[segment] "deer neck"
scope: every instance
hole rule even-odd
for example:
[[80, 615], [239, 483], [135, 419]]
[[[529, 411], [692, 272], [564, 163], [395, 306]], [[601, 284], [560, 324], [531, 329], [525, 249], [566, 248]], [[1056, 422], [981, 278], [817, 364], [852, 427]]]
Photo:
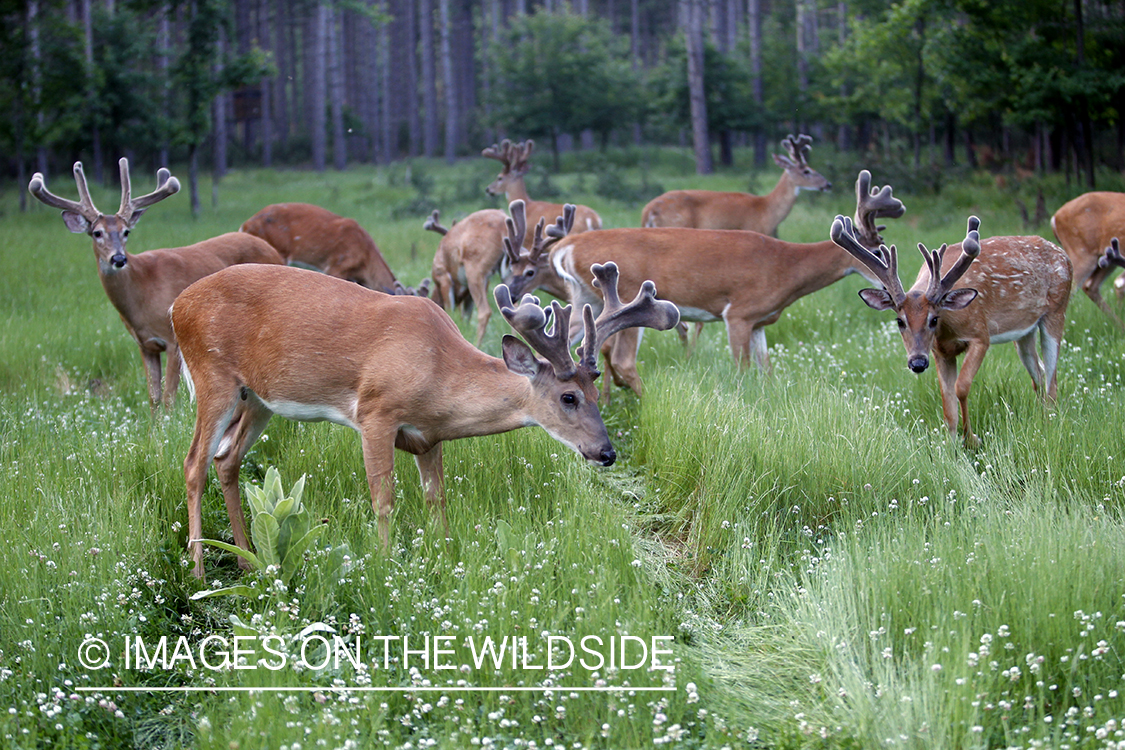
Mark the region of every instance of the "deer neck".
[[526, 203], [531, 201], [527, 191], [523, 174], [519, 175], [510, 181], [506, 188], [506, 198], [509, 203], [515, 200], [522, 200]]
[[866, 277], [869, 272], [864, 265], [846, 251], [830, 241], [804, 245], [806, 252], [801, 256], [799, 261], [794, 258], [796, 265], [805, 271], [801, 276], [801, 283], [798, 296], [805, 296], [828, 286], [853, 273], [860, 273]]
[[470, 368], [458, 363], [459, 377], [448, 385], [437, 401], [450, 407], [441, 411], [430, 430], [424, 425], [416, 425], [431, 442], [467, 437], [493, 435], [536, 424], [531, 417], [528, 407], [533, 397], [530, 379], [509, 371], [503, 360], [483, 354]]
[[777, 226], [789, 215], [796, 202], [799, 188], [795, 184], [787, 171], [783, 171], [778, 183], [770, 193], [765, 196], [766, 208], [764, 212], [773, 230], [765, 234], [771, 234], [776, 231]]

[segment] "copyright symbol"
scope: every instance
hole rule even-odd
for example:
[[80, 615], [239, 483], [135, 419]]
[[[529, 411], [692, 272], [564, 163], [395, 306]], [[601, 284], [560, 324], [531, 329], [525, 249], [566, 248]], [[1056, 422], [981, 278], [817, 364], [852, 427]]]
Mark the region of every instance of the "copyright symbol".
[[104, 640], [93, 637], [87, 637], [78, 648], [78, 660], [82, 667], [91, 671], [96, 671], [108, 666], [110, 659], [110, 649]]

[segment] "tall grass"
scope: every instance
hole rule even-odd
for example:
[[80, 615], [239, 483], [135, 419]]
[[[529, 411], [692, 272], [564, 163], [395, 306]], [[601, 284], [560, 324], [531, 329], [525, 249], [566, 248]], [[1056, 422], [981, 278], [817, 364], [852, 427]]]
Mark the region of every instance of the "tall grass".
[[[610, 471], [589, 466], [537, 429], [447, 444], [445, 470], [451, 538], [447, 544], [423, 499], [411, 458], [398, 455], [393, 551], [380, 552], [357, 436], [341, 427], [274, 421], [246, 459], [242, 479], [260, 482], [267, 466], [279, 466], [286, 486], [307, 474], [305, 503], [328, 530], [291, 586], [237, 572], [232, 554], [208, 550], [206, 585], [188, 575], [182, 467], [195, 415], [185, 394], [170, 413], [151, 418], [138, 352], [99, 287], [86, 237], [68, 235], [52, 210], [15, 214], [15, 185], [0, 192], [8, 243], [0, 261], [0, 517], [13, 540], [0, 548], [0, 737], [12, 747], [465, 747], [647, 747], [654, 744], [724, 747], [1108, 747], [1122, 739], [1125, 568], [1122, 511], [1125, 471], [1119, 446], [1124, 338], [1080, 293], [1072, 300], [1055, 409], [1043, 409], [1011, 346], [994, 347], [975, 382], [969, 405], [983, 446], [970, 452], [945, 433], [934, 374], [909, 374], [894, 324], [858, 301], [854, 277], [798, 302], [767, 330], [774, 376], [736, 369], [721, 326], [708, 326], [691, 357], [670, 333], [646, 335], [640, 356], [645, 398], [618, 391], [603, 413], [621, 458]], [[495, 169], [478, 159], [448, 167], [431, 162], [320, 175], [270, 171], [235, 172], [218, 187], [219, 205], [193, 221], [181, 196], [151, 210], [132, 237], [133, 251], [188, 243], [231, 230], [270, 201], [309, 201], [361, 220], [408, 284], [427, 274], [437, 238], [420, 224], [433, 207], [451, 220], [494, 202], [482, 194]], [[331, 628], [352, 644], [377, 635], [451, 637], [450, 671], [405, 654], [319, 669], [124, 668], [122, 639], [276, 633], [291, 650], [307, 627]], [[683, 175], [683, 153], [630, 150], [611, 155], [612, 170], [588, 155], [571, 155], [543, 187], [596, 208], [609, 226], [636, 225], [644, 186], [770, 189], [777, 176], [732, 170], [707, 178]], [[1034, 195], [1035, 185], [999, 192], [989, 176], [967, 174], [935, 196], [895, 186], [909, 212], [884, 233], [901, 247], [960, 239], [968, 212], [982, 216], [986, 234], [1025, 232], [1011, 197]], [[475, 665], [467, 638], [528, 637], [531, 665], [544, 663], [546, 636], [671, 636], [675, 671]], [[780, 236], [819, 242], [835, 213], [851, 214], [850, 177], [825, 156], [836, 193], [802, 196]], [[122, 687], [309, 687], [309, 693], [126, 693]], [[204, 496], [204, 536], [229, 540], [229, 528], [216, 482]], [[91, 635], [115, 646], [114, 665], [98, 672], [81, 666], [77, 649]], [[201, 588], [241, 583], [255, 588], [251, 598], [190, 599]], [[1041, 184], [1052, 209], [1071, 196], [1060, 180]], [[496, 316], [482, 348], [497, 354], [503, 327]], [[463, 692], [466, 687], [537, 688], [537, 692]], [[903, 278], [909, 279], [921, 260], [903, 251]], [[113, 190], [94, 190], [97, 203], [115, 206]], [[397, 688], [389, 693], [335, 690], [347, 686]], [[588, 693], [567, 688], [620, 686], [620, 691]], [[598, 194], [609, 185], [630, 203]]]

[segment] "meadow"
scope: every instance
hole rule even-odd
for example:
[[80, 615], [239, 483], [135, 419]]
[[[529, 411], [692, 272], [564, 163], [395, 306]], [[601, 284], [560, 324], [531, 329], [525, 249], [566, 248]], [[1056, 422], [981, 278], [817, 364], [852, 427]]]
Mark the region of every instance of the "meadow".
[[[616, 388], [603, 413], [620, 458], [611, 469], [593, 467], [536, 428], [445, 444], [450, 543], [427, 512], [411, 457], [398, 454], [392, 552], [380, 552], [357, 436], [342, 426], [274, 421], [243, 464], [243, 480], [260, 484], [273, 466], [287, 489], [305, 475], [304, 507], [325, 529], [294, 576], [239, 574], [234, 555], [208, 546], [206, 583], [189, 575], [182, 465], [194, 423], [194, 406], [183, 388], [173, 411], [150, 416], [140, 357], [97, 280], [88, 237], [68, 234], [54, 209], [18, 213], [17, 184], [0, 185], [0, 526], [13, 533], [0, 550], [0, 747], [445, 748], [479, 747], [938, 748], [1125, 747], [1125, 449], [1120, 446], [1125, 337], [1080, 291], [1071, 300], [1054, 409], [1041, 406], [1012, 345], [993, 347], [975, 381], [969, 404], [982, 446], [969, 451], [945, 431], [935, 373], [911, 374], [892, 315], [869, 310], [855, 293], [867, 283], [855, 275], [798, 302], [766, 331], [774, 376], [737, 370], [721, 325], [710, 324], [690, 357], [672, 332], [645, 335], [639, 359], [645, 397]], [[342, 172], [234, 171], [217, 187], [218, 203], [193, 220], [185, 193], [152, 208], [130, 238], [130, 251], [182, 245], [232, 230], [267, 203], [305, 200], [357, 219], [369, 230], [400, 279], [411, 285], [428, 274], [438, 236], [421, 228], [430, 209], [441, 209], [443, 223], [498, 202], [483, 195], [497, 165], [475, 158], [452, 166], [426, 161]], [[1047, 222], [1026, 229], [1015, 199], [1032, 206], [1041, 187], [1050, 212], [1083, 190], [1057, 177], [1002, 187], [986, 173], [924, 174], [863, 164], [818, 145], [810, 160], [836, 187], [828, 194], [803, 194], [778, 234], [792, 241], [821, 241], [836, 213], [853, 214], [856, 167], [867, 166], [908, 208], [883, 234], [898, 246], [907, 285], [922, 262], [913, 245], [960, 241], [969, 213], [982, 217], [982, 235], [1052, 233]], [[565, 156], [563, 173], [529, 180], [532, 197], [584, 202], [600, 212], [607, 226], [636, 226], [645, 200], [671, 187], [770, 190], [776, 170], [693, 176], [686, 151], [630, 150]], [[212, 475], [204, 501], [204, 536], [231, 541], [221, 494]], [[194, 655], [140, 664], [129, 644], [163, 637]], [[216, 664], [235, 635], [276, 649], [212, 668], [199, 657], [202, 646]], [[487, 636], [526, 645], [526, 654], [494, 660], [475, 651]], [[359, 666], [320, 647], [333, 637], [366, 650]], [[482, 348], [497, 356], [506, 324], [495, 315]], [[603, 659], [566, 660], [566, 647], [594, 644]], [[70, 175], [47, 175], [53, 192], [74, 196]], [[248, 595], [192, 598], [193, 593], [240, 585]], [[627, 660], [609, 658], [607, 642], [628, 636]], [[110, 647], [106, 667], [87, 649], [93, 637]], [[1099, 189], [1123, 190], [1125, 179], [1106, 172]], [[134, 166], [135, 190], [150, 190], [152, 177]], [[99, 206], [116, 206], [117, 192], [95, 189]], [[670, 651], [653, 670], [653, 644]], [[453, 315], [471, 337], [475, 320]]]

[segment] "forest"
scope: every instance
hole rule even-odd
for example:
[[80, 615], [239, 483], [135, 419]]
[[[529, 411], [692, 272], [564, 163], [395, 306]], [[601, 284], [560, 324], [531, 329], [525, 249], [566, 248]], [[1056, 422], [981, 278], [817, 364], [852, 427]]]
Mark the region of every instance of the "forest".
[[893, 163], [914, 174], [937, 174], [959, 165], [1027, 175], [1060, 171], [1094, 190], [1096, 165], [1125, 168], [1125, 50], [1125, 3], [1120, 0], [901, 0], [574, 0], [334, 0], [3, 0], [0, 4], [0, 151], [4, 173], [25, 186], [31, 172], [63, 173], [80, 157], [97, 183], [113, 179], [112, 165], [121, 154], [146, 167], [186, 163], [198, 212], [197, 170], [209, 169], [217, 182], [235, 166], [287, 166], [336, 171], [358, 162], [385, 164], [413, 157], [467, 157], [502, 137], [535, 138], [558, 159], [560, 151], [634, 145], [693, 145], [697, 173], [732, 164], [736, 147], [747, 147], [756, 167], [764, 167], [770, 149], [786, 132], [808, 132], [867, 163]]

